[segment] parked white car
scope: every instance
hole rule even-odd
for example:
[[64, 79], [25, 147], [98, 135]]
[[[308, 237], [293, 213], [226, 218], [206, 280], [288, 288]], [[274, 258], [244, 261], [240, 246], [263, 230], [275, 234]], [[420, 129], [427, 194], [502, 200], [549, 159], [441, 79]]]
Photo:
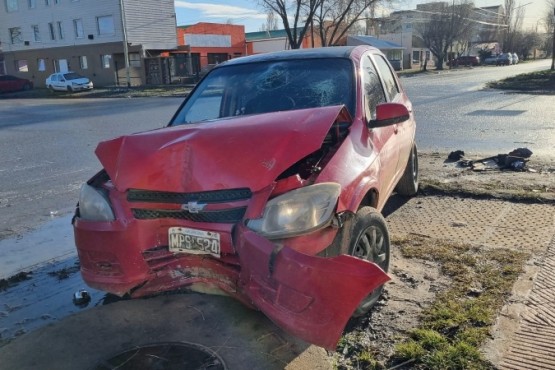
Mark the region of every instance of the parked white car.
[[516, 53], [512, 53], [512, 64], [518, 64], [519, 62], [519, 58], [517, 54]]
[[92, 81], [88, 78], [78, 74], [74, 72], [65, 72], [63, 73], [55, 73], [50, 75], [46, 80], [46, 86], [48, 89], [60, 91], [75, 91], [88, 90], [93, 89], [93, 85]]

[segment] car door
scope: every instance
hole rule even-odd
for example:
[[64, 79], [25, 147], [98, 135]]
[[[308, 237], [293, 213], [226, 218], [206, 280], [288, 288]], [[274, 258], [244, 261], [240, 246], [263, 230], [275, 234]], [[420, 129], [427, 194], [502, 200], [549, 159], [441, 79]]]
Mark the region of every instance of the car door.
[[53, 89], [57, 90], [60, 88], [59, 85], [59, 78], [58, 74], [52, 74], [50, 78], [50, 85], [51, 85]]
[[57, 73], [57, 78], [55, 84], [57, 85], [55, 85], [58, 90], [63, 90], [65, 91], [67, 86], [66, 85], [66, 81], [63, 74], [59, 73], [58, 75]]
[[399, 177], [403, 172], [409, 157], [413, 141], [414, 129], [414, 124], [412, 112], [412, 105], [404, 93], [390, 65], [382, 54], [374, 54], [373, 58], [380, 75], [387, 101], [398, 103], [405, 105], [411, 115], [410, 119], [396, 124], [392, 126], [393, 134], [389, 139], [393, 141], [388, 145], [397, 151], [397, 162], [395, 166], [395, 176]]
[[[370, 134], [376, 150], [379, 153], [380, 173], [379, 191], [386, 196], [393, 190], [391, 184], [395, 175], [398, 161], [398, 150], [394, 138], [396, 134], [396, 126], [391, 125], [383, 127], [372, 128]], [[364, 101], [364, 114], [367, 122], [376, 118], [376, 105], [387, 102], [386, 93], [377, 68], [370, 54], [367, 54], [361, 58], [361, 78]]]

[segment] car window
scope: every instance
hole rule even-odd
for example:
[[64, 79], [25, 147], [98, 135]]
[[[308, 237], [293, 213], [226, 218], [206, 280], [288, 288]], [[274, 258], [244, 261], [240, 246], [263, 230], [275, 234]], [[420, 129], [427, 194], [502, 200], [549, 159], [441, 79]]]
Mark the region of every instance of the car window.
[[82, 78], [84, 77], [76, 73], [67, 73], [63, 75], [66, 80], [72, 80]]
[[218, 67], [208, 74], [178, 112], [170, 125], [184, 124], [240, 115], [255, 114], [338, 105], [345, 105], [353, 115], [355, 104], [354, 77], [353, 64], [349, 59], [327, 58], [262, 62]]
[[51, 81], [58, 81], [58, 76], [57, 74], [53, 74], [52, 76], [51, 74]]
[[399, 93], [399, 89], [393, 73], [390, 68], [386, 60], [380, 55], [374, 55], [374, 59], [376, 63], [376, 66], [382, 78], [384, 88], [388, 101], [393, 101], [398, 93]]
[[364, 101], [365, 115], [368, 120], [375, 119], [376, 113], [376, 107], [378, 104], [386, 102], [384, 91], [374, 64], [368, 56], [366, 56], [361, 60], [362, 78], [362, 82], [364, 93]]

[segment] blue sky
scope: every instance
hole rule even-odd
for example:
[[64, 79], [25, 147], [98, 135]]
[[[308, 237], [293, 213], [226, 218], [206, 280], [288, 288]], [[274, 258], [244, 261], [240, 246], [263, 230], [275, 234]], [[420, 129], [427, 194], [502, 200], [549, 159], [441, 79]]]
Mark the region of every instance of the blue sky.
[[[177, 25], [185, 25], [201, 22], [224, 23], [230, 22], [234, 24], [240, 24], [245, 25], [246, 32], [252, 32], [259, 31], [266, 20], [266, 14], [258, 5], [257, 0], [233, 0], [229, 1], [219, 0], [176, 0], [175, 2], [177, 21]], [[544, 16], [547, 8], [547, 0], [523, 0], [518, 3], [526, 8], [524, 29], [534, 28], [538, 20]], [[388, 10], [401, 10], [414, 9], [416, 4], [430, 2], [430, 0], [395, 0]], [[475, 0], [474, 5], [480, 7], [487, 6], [500, 5], [504, 5], [504, 0]], [[388, 8], [383, 11], [387, 12]]]

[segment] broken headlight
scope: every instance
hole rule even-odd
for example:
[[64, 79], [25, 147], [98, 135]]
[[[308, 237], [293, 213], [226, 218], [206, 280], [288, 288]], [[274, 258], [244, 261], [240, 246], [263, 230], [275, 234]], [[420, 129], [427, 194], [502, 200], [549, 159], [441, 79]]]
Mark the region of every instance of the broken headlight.
[[102, 191], [84, 183], [80, 190], [79, 201], [79, 214], [81, 219], [92, 221], [113, 221], [115, 217], [107, 197]]
[[251, 229], [270, 239], [274, 239], [294, 236], [308, 233], [327, 225], [331, 221], [341, 189], [339, 184], [335, 183], [321, 183], [293, 190], [270, 200], [266, 206], [262, 217], [258, 219], [252, 219], [247, 221], [247, 226]]

